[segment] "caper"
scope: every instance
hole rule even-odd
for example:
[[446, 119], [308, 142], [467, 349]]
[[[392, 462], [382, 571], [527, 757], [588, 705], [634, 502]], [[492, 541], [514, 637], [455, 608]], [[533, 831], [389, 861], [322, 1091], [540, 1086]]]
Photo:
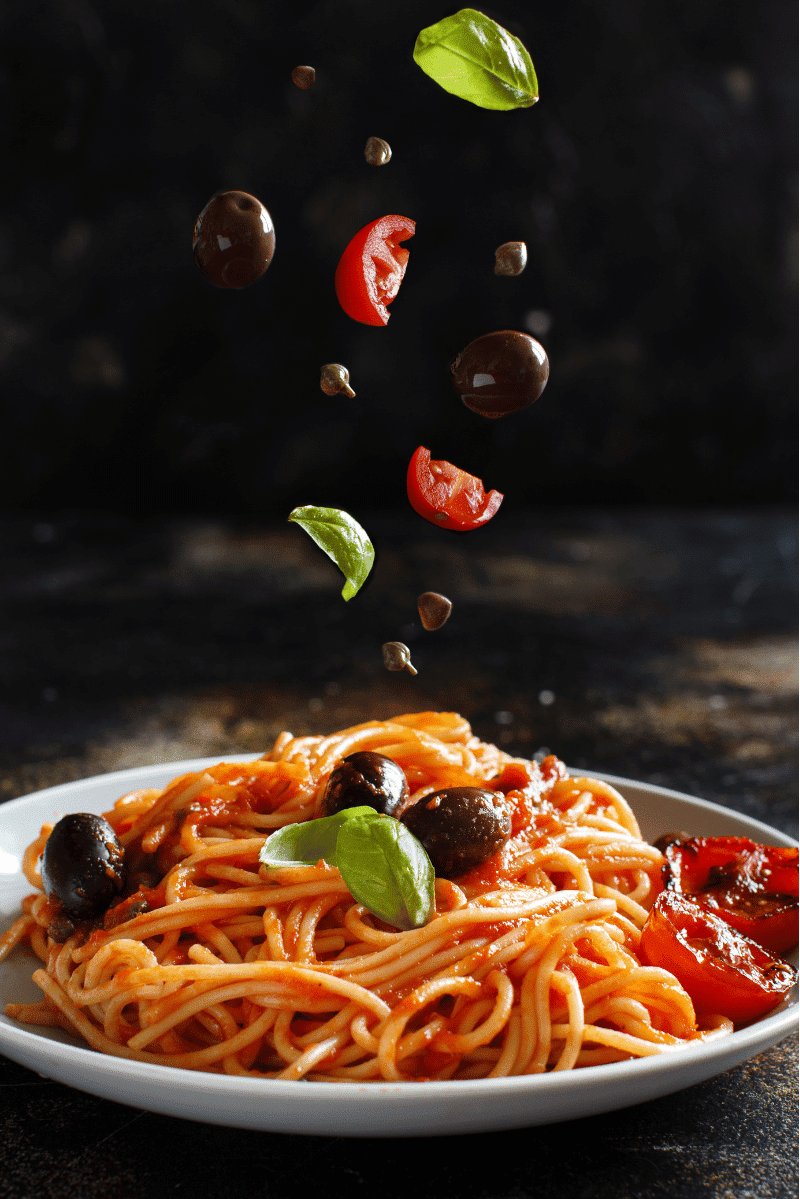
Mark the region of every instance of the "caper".
[[299, 89], [307, 90], [313, 86], [315, 82], [315, 69], [309, 66], [303, 65], [294, 68], [291, 74], [292, 80]]
[[91, 919], [101, 914], [123, 893], [126, 877], [125, 856], [112, 827], [103, 817], [87, 813], [77, 813], [63, 817], [54, 827], [44, 847], [41, 870], [43, 888], [49, 901], [57, 903], [69, 917], [79, 920]]
[[332, 772], [326, 787], [320, 807], [320, 816], [330, 816], [346, 808], [366, 805], [385, 815], [395, 815], [408, 796], [409, 790], [405, 774], [400, 766], [391, 759], [372, 751], [358, 751], [345, 758]]
[[343, 392], [352, 399], [356, 394], [349, 384], [349, 371], [342, 364], [331, 363], [322, 366], [320, 376], [320, 387], [327, 395], [333, 395]]
[[446, 622], [452, 611], [452, 602], [441, 594], [429, 591], [421, 594], [418, 598], [417, 604], [420, 618], [424, 628], [429, 631], [437, 630]]
[[388, 163], [392, 156], [391, 146], [383, 139], [375, 137], [369, 137], [366, 143], [364, 154], [368, 164], [376, 166], [384, 165]]
[[405, 670], [414, 676], [418, 673], [411, 663], [409, 649], [405, 644], [391, 640], [382, 646], [384, 664], [388, 670], [393, 671]]
[[455, 878], [483, 864], [499, 850], [511, 833], [511, 821], [495, 793], [481, 788], [469, 787], [455, 787], [441, 790], [418, 800], [402, 812], [400, 819], [422, 844], [431, 860], [437, 876]]
[[512, 241], [500, 245], [495, 252], [495, 262], [494, 273], [499, 276], [517, 276], [525, 269], [527, 262], [527, 248], [525, 243], [520, 241]]

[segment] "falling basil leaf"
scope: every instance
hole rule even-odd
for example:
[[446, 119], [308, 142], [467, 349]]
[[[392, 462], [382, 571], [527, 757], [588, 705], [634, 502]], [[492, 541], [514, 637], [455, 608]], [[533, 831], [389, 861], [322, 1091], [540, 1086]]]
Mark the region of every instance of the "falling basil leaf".
[[341, 593], [346, 602], [356, 594], [368, 576], [374, 562], [375, 552], [372, 544], [364, 529], [346, 512], [333, 508], [306, 505], [294, 509], [288, 517], [289, 521], [299, 524], [337, 565], [347, 580]]
[[448, 92], [486, 109], [505, 110], [532, 106], [539, 98], [538, 83], [530, 55], [520, 41], [490, 18], [473, 9], [466, 8], [423, 30], [417, 38], [413, 55], [416, 64]]
[[434, 869], [423, 846], [403, 824], [391, 817], [377, 815], [373, 812], [373, 817], [359, 817], [345, 823], [340, 830], [336, 850], [338, 868], [353, 897], [371, 912], [402, 931], [424, 926], [434, 913]]
[[314, 865], [322, 858], [330, 865], [337, 865], [336, 856], [337, 838], [344, 822], [356, 815], [376, 814], [374, 809], [365, 806], [349, 808], [330, 816], [285, 826], [269, 836], [260, 851], [259, 859], [262, 864], [269, 867]]

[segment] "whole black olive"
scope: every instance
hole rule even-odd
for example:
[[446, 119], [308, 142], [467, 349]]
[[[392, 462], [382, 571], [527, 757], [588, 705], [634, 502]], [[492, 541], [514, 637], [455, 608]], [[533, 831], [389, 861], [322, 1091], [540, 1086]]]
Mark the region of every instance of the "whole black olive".
[[331, 774], [322, 800], [320, 816], [330, 816], [348, 807], [369, 806], [381, 814], [394, 815], [409, 795], [407, 779], [403, 771], [393, 760], [372, 751], [358, 751], [346, 757]]
[[549, 375], [549, 359], [542, 345], [529, 335], [509, 330], [488, 333], [476, 339], [460, 352], [451, 366], [453, 384], [463, 403], [474, 412], [491, 419], [496, 419], [521, 410], [538, 399], [545, 388]]
[[511, 820], [499, 803], [496, 793], [475, 787], [456, 787], [442, 790], [422, 798], [406, 809], [399, 818], [422, 844], [431, 860], [437, 876], [455, 878], [484, 863], [500, 849], [511, 833]]
[[203, 275], [216, 286], [231, 289], [240, 289], [252, 283], [262, 276], [271, 263], [275, 246], [275, 234], [272, 220], [268, 211], [256, 197], [241, 191], [227, 191], [212, 198], [200, 214], [195, 225], [193, 236], [194, 257]]
[[49, 901], [57, 901], [68, 915], [76, 919], [90, 919], [103, 913], [123, 892], [126, 876], [126, 867], [124, 853], [110, 824], [101, 816], [84, 813], [66, 815], [55, 825], [44, 847], [41, 870], [43, 887]]

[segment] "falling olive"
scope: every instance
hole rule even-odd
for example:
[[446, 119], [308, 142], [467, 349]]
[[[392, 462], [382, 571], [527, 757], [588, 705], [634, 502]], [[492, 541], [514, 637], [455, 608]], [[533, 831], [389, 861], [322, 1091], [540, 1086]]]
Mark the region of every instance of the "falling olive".
[[434, 631], [442, 627], [449, 617], [452, 610], [452, 604], [450, 600], [438, 593], [428, 591], [420, 595], [417, 602], [418, 610], [423, 627], [428, 631]]
[[495, 252], [495, 260], [494, 273], [499, 276], [516, 276], [522, 273], [527, 263], [527, 248], [525, 243], [520, 241], [512, 241], [499, 246]]
[[463, 403], [473, 411], [487, 418], [494, 419], [519, 411], [538, 399], [545, 388], [549, 375], [549, 363], [547, 354], [541, 344], [530, 336], [516, 331], [505, 330], [486, 334], [476, 339], [460, 352], [451, 366], [453, 384]]
[[41, 869], [42, 885], [49, 901], [58, 903], [68, 916], [81, 920], [90, 919], [103, 913], [123, 892], [126, 878], [125, 856], [112, 827], [103, 817], [86, 813], [66, 815], [55, 825], [44, 847]]
[[400, 766], [391, 759], [372, 751], [358, 751], [346, 757], [333, 771], [326, 786], [320, 808], [320, 816], [329, 816], [346, 808], [365, 805], [373, 808], [380, 814], [395, 815], [408, 796], [409, 790], [405, 774]]
[[409, 649], [405, 644], [395, 641], [389, 641], [382, 646], [383, 659], [385, 667], [391, 671], [405, 670], [414, 676], [418, 673], [411, 663]]
[[292, 80], [299, 89], [307, 90], [314, 85], [316, 76], [315, 69], [306, 65], [302, 65], [294, 68], [291, 74]]
[[247, 193], [233, 190], [221, 193], [212, 198], [200, 214], [194, 227], [193, 248], [196, 262], [204, 276], [214, 285], [228, 289], [241, 289], [256, 281], [265, 273], [272, 260], [275, 247], [275, 232], [270, 214], [257, 198]]
[[349, 384], [349, 370], [340, 364], [331, 363], [323, 366], [320, 373], [320, 387], [327, 395], [334, 395], [342, 392], [350, 398], [354, 398], [356, 394]]
[[402, 812], [400, 819], [424, 846], [438, 876], [455, 878], [483, 864], [499, 850], [511, 833], [511, 821], [495, 793], [481, 788], [469, 787], [455, 787], [441, 790], [418, 800]]
[[364, 153], [366, 161], [370, 165], [379, 166], [387, 164], [390, 160], [392, 156], [391, 146], [383, 139], [375, 137], [371, 137], [367, 140]]

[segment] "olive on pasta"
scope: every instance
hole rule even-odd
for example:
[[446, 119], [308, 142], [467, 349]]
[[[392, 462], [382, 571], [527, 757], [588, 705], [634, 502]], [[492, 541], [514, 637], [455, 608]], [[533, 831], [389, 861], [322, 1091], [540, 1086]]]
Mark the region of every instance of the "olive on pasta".
[[370, 751], [360, 751], [347, 756], [332, 772], [324, 793], [320, 808], [320, 816], [327, 816], [350, 807], [368, 806], [385, 815], [395, 815], [409, 795], [408, 784], [403, 770], [389, 757]]
[[441, 790], [420, 799], [403, 812], [401, 820], [423, 845], [431, 860], [438, 876], [455, 878], [483, 864], [502, 847], [511, 832], [511, 822], [505, 810], [497, 802], [497, 794], [484, 789], [464, 786]]
[[44, 848], [41, 871], [43, 888], [48, 897], [73, 919], [86, 920], [101, 914], [122, 894], [126, 876], [125, 857], [112, 827], [103, 817], [89, 813], [75, 813], [63, 817], [54, 827]]

